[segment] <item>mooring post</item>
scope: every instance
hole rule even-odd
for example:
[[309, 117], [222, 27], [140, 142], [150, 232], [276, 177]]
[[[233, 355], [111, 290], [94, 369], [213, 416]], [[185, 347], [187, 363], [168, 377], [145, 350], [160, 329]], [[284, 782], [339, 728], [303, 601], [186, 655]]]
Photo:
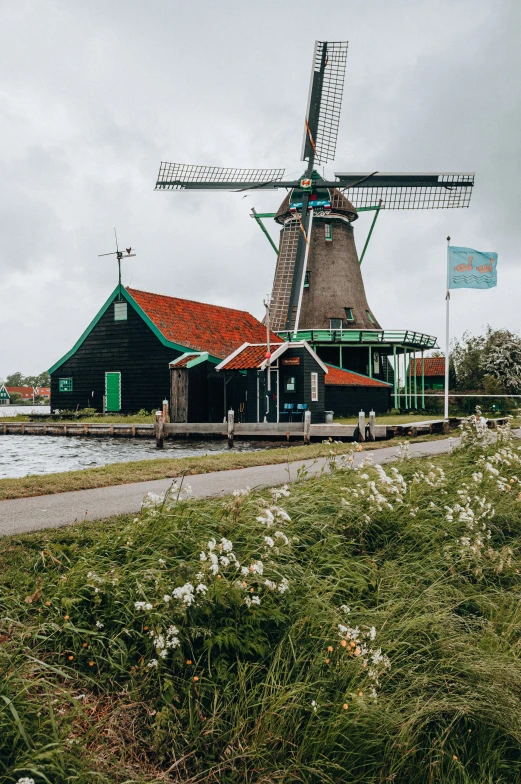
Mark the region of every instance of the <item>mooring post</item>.
[[230, 409], [228, 412], [228, 448], [233, 448], [234, 442], [234, 410]]
[[311, 423], [311, 411], [307, 410], [304, 413], [304, 443], [308, 444], [310, 443]]
[[358, 440], [361, 442], [365, 441], [365, 413], [362, 409], [359, 413], [358, 424]]
[[156, 411], [155, 435], [156, 441], [156, 449], [162, 449], [164, 445], [164, 422], [163, 415], [162, 411]]
[[370, 441], [374, 441], [376, 440], [375, 431], [376, 425], [375, 416], [375, 412], [376, 411], [372, 410], [369, 413], [369, 439]]
[[163, 419], [164, 423], [168, 423], [170, 422], [169, 413], [169, 402], [166, 398], [163, 401], [163, 409], [162, 407]]

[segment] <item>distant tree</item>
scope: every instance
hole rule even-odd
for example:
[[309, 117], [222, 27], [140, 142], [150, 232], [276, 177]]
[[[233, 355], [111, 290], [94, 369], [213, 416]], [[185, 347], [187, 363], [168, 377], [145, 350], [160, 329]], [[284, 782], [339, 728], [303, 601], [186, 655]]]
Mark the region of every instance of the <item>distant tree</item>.
[[20, 386], [43, 387], [50, 387], [50, 376], [48, 372], [44, 371], [38, 375], [32, 376], [24, 376], [21, 372], [16, 372], [8, 376], [4, 382], [6, 386]]
[[511, 394], [521, 394], [521, 337], [507, 330], [492, 331], [489, 327], [487, 334], [487, 341], [481, 361], [481, 365], [486, 375], [496, 380], [504, 392]]
[[5, 386], [25, 386], [25, 377], [20, 372], [16, 372], [7, 376], [5, 382]]
[[460, 340], [453, 341], [451, 357], [456, 373], [456, 389], [460, 391], [477, 391], [486, 394], [521, 394], [521, 336], [504, 329], [494, 330], [488, 325], [485, 334], [477, 336], [465, 332]]

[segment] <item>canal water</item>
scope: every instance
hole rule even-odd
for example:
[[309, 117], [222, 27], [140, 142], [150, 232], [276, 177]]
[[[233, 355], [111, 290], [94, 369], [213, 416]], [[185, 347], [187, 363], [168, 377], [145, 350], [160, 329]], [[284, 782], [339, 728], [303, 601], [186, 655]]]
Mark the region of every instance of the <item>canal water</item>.
[[[154, 439], [101, 438], [5, 435], [0, 435], [0, 478], [13, 478], [90, 468], [118, 462], [124, 462], [148, 459], [190, 457], [227, 451], [227, 440], [203, 441], [165, 441], [164, 450], [156, 450]], [[260, 448], [258, 443], [235, 441], [234, 451], [255, 451]]]

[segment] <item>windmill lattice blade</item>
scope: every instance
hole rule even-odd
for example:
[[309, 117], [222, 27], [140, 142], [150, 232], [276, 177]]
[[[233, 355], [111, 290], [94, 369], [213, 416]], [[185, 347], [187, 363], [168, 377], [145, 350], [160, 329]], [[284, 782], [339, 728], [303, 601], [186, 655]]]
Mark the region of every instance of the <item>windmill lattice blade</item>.
[[279, 253], [276, 266], [272, 294], [270, 313], [270, 326], [276, 332], [285, 328], [288, 309], [290, 300], [298, 246], [298, 242], [301, 231], [299, 223], [296, 219], [289, 219], [285, 221], [280, 243]]
[[[355, 208], [365, 207], [378, 205], [379, 200], [382, 199], [382, 209], [418, 210], [425, 209], [463, 208], [469, 206], [474, 184], [474, 173], [451, 173], [395, 174], [378, 172], [374, 175], [359, 173], [334, 173], [339, 181], [338, 189], [345, 193]], [[345, 180], [353, 179], [353, 184], [345, 185]], [[356, 181], [363, 180], [364, 176], [368, 178], [357, 186]]]
[[[313, 82], [320, 70], [325, 46], [327, 47], [326, 56], [326, 63], [323, 75], [320, 100], [318, 107], [318, 120], [315, 132], [315, 163], [323, 163], [334, 160], [335, 156], [343, 93], [347, 55], [348, 42], [326, 42], [316, 41], [307, 114], [310, 124], [316, 125], [309, 117], [317, 110], [311, 104], [313, 97]], [[304, 140], [304, 151], [306, 147], [307, 129]]]
[[280, 181], [284, 174], [285, 169], [246, 169], [215, 167], [174, 163], [161, 162], [156, 185], [156, 189], [165, 189], [169, 190], [182, 189], [188, 187], [203, 188], [221, 187], [225, 190], [228, 185], [232, 188], [242, 184], [259, 184]]

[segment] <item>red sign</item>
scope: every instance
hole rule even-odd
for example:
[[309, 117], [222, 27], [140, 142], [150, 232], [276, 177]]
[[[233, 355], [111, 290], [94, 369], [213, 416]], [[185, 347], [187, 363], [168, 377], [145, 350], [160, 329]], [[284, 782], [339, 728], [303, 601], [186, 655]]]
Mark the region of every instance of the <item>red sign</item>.
[[300, 363], [300, 357], [290, 357], [292, 358], [288, 358], [282, 359], [282, 365], [290, 366], [293, 365], [299, 365]]

